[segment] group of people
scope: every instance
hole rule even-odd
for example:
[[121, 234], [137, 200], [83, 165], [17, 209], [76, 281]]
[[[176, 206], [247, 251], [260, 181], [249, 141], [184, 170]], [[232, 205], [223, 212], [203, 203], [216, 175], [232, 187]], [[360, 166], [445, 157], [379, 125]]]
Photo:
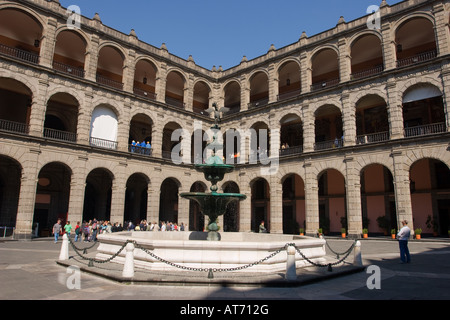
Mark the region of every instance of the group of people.
[[61, 225], [61, 219], [58, 219], [57, 223], [53, 226], [52, 233], [54, 236], [54, 240], [56, 244], [60, 236], [65, 233], [70, 237], [73, 231], [75, 235], [74, 242], [82, 241], [83, 238], [85, 242], [97, 241], [97, 235], [103, 233], [110, 233], [122, 231], [124, 229], [120, 223], [115, 223], [113, 226], [110, 221], [99, 221], [95, 218], [92, 220], [82, 222], [84, 223], [77, 222], [75, 229], [68, 220], [64, 226]]
[[129, 150], [133, 153], [138, 153], [147, 155], [151, 155], [151, 151], [152, 151], [150, 142], [148, 140], [147, 142], [143, 141], [141, 142], [133, 140], [131, 146], [131, 150]]
[[166, 221], [161, 221], [158, 223], [154, 222], [148, 223], [147, 220], [141, 220], [139, 224], [135, 225], [130, 221], [127, 223], [127, 230], [130, 231], [185, 231], [186, 229], [186, 225], [182, 222], [178, 227], [178, 224], [169, 221], [165, 222]]

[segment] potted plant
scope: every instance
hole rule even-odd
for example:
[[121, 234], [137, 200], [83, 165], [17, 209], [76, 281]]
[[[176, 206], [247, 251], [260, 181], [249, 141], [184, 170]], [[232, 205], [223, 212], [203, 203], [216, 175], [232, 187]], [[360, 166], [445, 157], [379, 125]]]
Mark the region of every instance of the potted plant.
[[300, 228], [299, 230], [300, 236], [304, 236], [304, 228]]
[[387, 235], [389, 222], [388, 221], [386, 217], [387, 216], [380, 216], [376, 219], [379, 227], [381, 229], [384, 231], [384, 235]]
[[346, 236], [346, 229], [345, 228], [341, 228], [341, 234], [342, 238], [345, 238]]
[[323, 230], [324, 229], [320, 228], [318, 230], [318, 235], [319, 237], [322, 236]]
[[368, 238], [368, 229], [366, 228], [364, 228], [362, 232], [363, 232], [363, 238]]
[[397, 235], [396, 229], [391, 229], [391, 235], [392, 239], [396, 239], [396, 233]]
[[420, 228], [416, 228], [415, 231], [415, 235], [417, 240], [420, 240], [421, 238], [422, 229]]
[[428, 229], [432, 229], [433, 231], [433, 236], [438, 236], [438, 225], [436, 221], [437, 220], [432, 219], [431, 215], [428, 215], [426, 222], [426, 225]]

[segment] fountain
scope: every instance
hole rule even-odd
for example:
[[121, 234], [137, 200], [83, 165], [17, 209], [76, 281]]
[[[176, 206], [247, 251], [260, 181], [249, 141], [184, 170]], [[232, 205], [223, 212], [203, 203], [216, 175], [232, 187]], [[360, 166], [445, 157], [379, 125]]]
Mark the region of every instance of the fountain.
[[[321, 239], [293, 235], [273, 234], [262, 234], [246, 232], [230, 232], [218, 233], [217, 218], [226, 213], [227, 205], [232, 202], [246, 200], [246, 195], [234, 193], [218, 193], [217, 183], [224, 179], [224, 175], [233, 171], [235, 166], [224, 164], [222, 158], [216, 155], [215, 150], [221, 147], [214, 137], [213, 142], [208, 145], [214, 150], [212, 155], [202, 164], [195, 165], [196, 170], [203, 173], [206, 180], [211, 182], [210, 193], [201, 193], [195, 192], [179, 194], [182, 198], [196, 201], [200, 206], [202, 214], [209, 218], [207, 232], [153, 232], [131, 231], [114, 234], [102, 234], [98, 236], [100, 244], [97, 250], [97, 259], [107, 259], [114, 256], [113, 262], [125, 264], [125, 252], [116, 255], [127, 241], [134, 240], [140, 247], [152, 251], [152, 256], [142, 250], [134, 249], [134, 262], [137, 267], [157, 271], [179, 271], [174, 265], [182, 266], [187, 269], [205, 268], [214, 269], [238, 269], [242, 272], [254, 272], [271, 273], [286, 270], [287, 250], [283, 250], [287, 244], [293, 244], [302, 251], [309, 261], [320, 263], [325, 262], [325, 241]], [[295, 254], [295, 267], [307, 267], [311, 264], [300, 255]], [[220, 113], [214, 103], [215, 124], [211, 129], [219, 129]]]
[[[233, 171], [234, 167], [231, 165], [224, 164], [222, 158], [216, 155], [216, 148], [223, 148], [223, 146], [217, 143], [215, 135], [213, 138], [213, 142], [208, 145], [208, 148], [212, 146], [213, 154], [205, 162], [205, 164], [199, 164], [195, 165], [196, 170], [203, 173], [206, 180], [212, 183], [210, 189], [211, 193], [205, 193], [193, 192], [180, 194], [180, 197], [196, 201], [199, 204], [202, 214], [208, 217], [209, 221], [207, 229], [208, 231], [208, 235], [207, 240], [212, 241], [219, 241], [220, 239], [218, 231], [217, 221], [218, 217], [225, 214], [228, 204], [234, 201], [241, 201], [247, 199], [246, 195], [233, 193], [218, 193], [217, 183], [224, 179], [224, 175]], [[221, 130], [218, 124], [220, 117], [220, 113], [217, 109], [217, 104], [213, 105], [215, 112], [215, 125], [210, 129]]]

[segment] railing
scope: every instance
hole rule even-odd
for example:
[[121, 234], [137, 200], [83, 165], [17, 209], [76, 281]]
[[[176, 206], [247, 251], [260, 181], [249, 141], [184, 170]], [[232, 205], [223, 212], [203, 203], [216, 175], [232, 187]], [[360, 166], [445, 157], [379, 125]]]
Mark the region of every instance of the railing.
[[389, 132], [379, 132], [381, 133], [376, 133], [363, 135], [357, 136], [356, 140], [356, 144], [362, 144], [375, 143], [380, 142], [387, 141], [390, 139], [390, 135]]
[[291, 98], [297, 96], [301, 94], [301, 91], [299, 90], [294, 90], [296, 91], [291, 91], [283, 93], [278, 95], [277, 99], [280, 101]]
[[302, 154], [303, 152], [303, 147], [301, 146], [297, 146], [295, 147], [283, 148], [279, 150], [279, 155], [281, 156], [285, 156], [298, 154]]
[[380, 66], [373, 68], [354, 73], [351, 74], [351, 77], [353, 80], [365, 78], [374, 75], [379, 74], [383, 72], [384, 68], [383, 66]]
[[248, 106], [249, 109], [257, 108], [268, 104], [269, 100], [268, 98], [263, 98], [265, 99], [262, 99], [252, 102], [249, 103]]
[[76, 67], [59, 62], [55, 61], [53, 61], [53, 68], [58, 71], [73, 75], [77, 77], [84, 78], [85, 74], [85, 73], [84, 69], [77, 67]]
[[333, 80], [328, 80], [312, 84], [311, 86], [311, 90], [314, 91], [326, 88], [335, 86], [339, 84], [340, 83], [340, 79], [331, 79]]
[[21, 123], [5, 120], [0, 120], [0, 130], [1, 130], [18, 133], [28, 134], [29, 132], [29, 125], [25, 124], [26, 123]]
[[90, 137], [90, 145], [94, 147], [116, 150], [117, 148], [117, 142], [103, 139], [100, 138]]
[[421, 136], [433, 134], [444, 133], [446, 132], [446, 127], [445, 123], [434, 123], [436, 124], [432, 124], [426, 125], [413, 127], [409, 128], [405, 128], [404, 132], [404, 136], [407, 137]]
[[146, 91], [136, 87], [134, 87], [133, 92], [134, 90], [134, 94], [141, 96], [148, 99], [155, 100], [156, 100], [157, 95], [155, 93], [149, 92]]
[[129, 145], [129, 152], [136, 154], [151, 156], [152, 156], [152, 151], [154, 150], [150, 147], [146, 147], [134, 145], [130, 144], [132, 145]]
[[165, 99], [166, 104], [179, 108], [185, 108], [185, 103], [183, 101], [177, 100], [177, 99], [166, 96]]
[[410, 65], [426, 61], [433, 59], [437, 57], [437, 50], [433, 50], [428, 52], [423, 53], [410, 57], [398, 60], [397, 63], [397, 67], [401, 67]]
[[39, 55], [33, 52], [30, 52], [16, 48], [14, 48], [7, 46], [3, 44], [0, 44], [0, 53], [13, 57], [17, 58], [21, 60], [37, 64], [39, 63]]
[[338, 148], [340, 148], [344, 146], [344, 144], [343, 139], [337, 139], [330, 141], [317, 142], [314, 144], [314, 148], [316, 151], [323, 150]]
[[57, 130], [48, 128], [44, 128], [44, 137], [47, 138], [51, 139], [56, 140], [71, 142], [76, 142], [77, 138], [77, 137], [76, 133], [75, 133], [64, 131]]
[[[0, 226], [0, 236], [1, 238], [12, 237], [13, 239], [15, 231], [15, 227], [10, 227]], [[7, 231], [10, 230], [11, 232]]]
[[96, 78], [97, 83], [105, 85], [116, 89], [123, 90], [123, 83], [116, 81], [98, 74], [97, 73]]

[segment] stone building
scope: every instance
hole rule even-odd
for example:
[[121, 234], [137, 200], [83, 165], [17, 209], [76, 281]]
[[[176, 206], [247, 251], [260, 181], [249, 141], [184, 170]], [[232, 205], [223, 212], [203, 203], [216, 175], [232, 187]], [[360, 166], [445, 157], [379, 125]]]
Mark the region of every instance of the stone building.
[[[382, 0], [379, 26], [368, 25], [371, 15], [347, 22], [341, 17], [334, 28], [312, 36], [303, 33], [297, 42], [279, 49], [271, 46], [266, 54], [252, 60], [244, 57], [239, 65], [226, 70], [219, 67], [208, 70], [197, 65], [192, 57], [185, 60], [170, 53], [164, 44], [159, 48], [140, 41], [135, 31], [124, 34], [104, 25], [97, 14], [92, 19], [77, 15], [54, 0], [0, 0], [0, 226], [16, 227], [15, 237], [46, 236], [58, 217], [73, 223], [94, 218], [113, 222], [165, 220], [187, 224], [190, 230], [202, 230], [204, 222], [194, 203], [178, 197], [180, 192], [207, 191], [207, 183], [188, 160], [178, 165], [170, 158], [177, 143], [184, 148], [183, 159], [195, 160], [192, 142], [196, 132], [205, 133], [215, 121], [206, 111], [215, 103], [229, 109], [222, 117], [222, 130], [236, 129], [235, 150], [224, 150], [224, 157], [236, 159], [236, 170], [220, 184], [221, 191], [244, 193], [247, 200], [232, 206], [220, 221], [224, 231], [254, 232], [262, 219], [271, 233], [298, 233], [300, 227], [314, 235], [319, 227], [330, 233], [339, 232], [344, 226], [350, 235], [359, 237], [365, 227], [373, 234], [380, 234], [398, 226], [402, 219], [408, 219], [412, 227], [421, 227], [425, 233], [448, 234], [450, 207], [450, 122], [448, 101], [450, 94], [450, 0], [407, 0], [391, 6]], [[251, 130], [269, 133], [271, 172], [261, 158], [250, 162], [252, 135], [240, 135]], [[150, 141], [151, 149], [135, 146], [132, 141]], [[177, 129], [183, 129], [183, 137], [175, 141], [170, 138]], [[437, 228], [427, 228], [430, 218]]]

